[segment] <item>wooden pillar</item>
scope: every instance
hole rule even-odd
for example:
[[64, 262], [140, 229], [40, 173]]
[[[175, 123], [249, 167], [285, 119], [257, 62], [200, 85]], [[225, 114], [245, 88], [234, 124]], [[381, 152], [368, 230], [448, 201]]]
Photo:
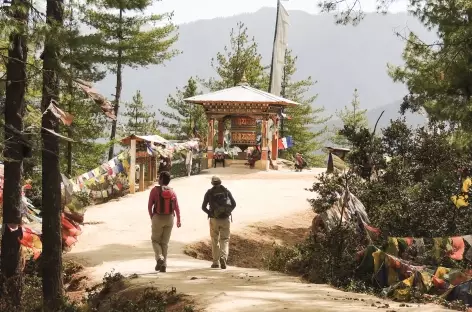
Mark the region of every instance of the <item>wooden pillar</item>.
[[135, 183], [136, 163], [136, 141], [135, 139], [131, 139], [130, 152], [130, 168], [128, 177], [129, 179], [130, 194], [134, 194], [135, 192]]
[[155, 182], [155, 164], [156, 162], [155, 157], [152, 157], [150, 161], [150, 171], [151, 171], [150, 173], [151, 181]]
[[159, 158], [156, 157], [152, 158], [152, 178], [154, 183], [157, 179], [157, 170], [158, 172], [157, 167], [158, 169], [157, 163], [158, 159]]
[[145, 173], [144, 175], [145, 164], [143, 163], [144, 164], [140, 164], [140, 169], [139, 186], [139, 191], [144, 191], [145, 187]]
[[153, 157], [149, 157], [148, 160], [147, 164], [146, 177], [146, 181], [152, 182], [153, 181], [152, 168], [152, 163]]
[[272, 149], [271, 154], [272, 160], [277, 160], [278, 158], [278, 134], [279, 118], [277, 117], [275, 118], [274, 119], [274, 127], [275, 129], [272, 140]]
[[268, 129], [268, 121], [266, 117], [264, 117], [262, 121], [261, 128], [261, 157], [260, 161], [256, 163], [256, 167], [261, 170], [265, 170], [267, 171], [269, 170], [268, 151], [267, 141], [268, 141], [267, 137]]
[[208, 121], [208, 134], [207, 143], [207, 147], [209, 147], [213, 148], [214, 132], [214, 119], [212, 118], [211, 117]]
[[208, 167], [211, 168], [212, 168], [213, 164], [213, 157], [214, 151], [213, 147], [214, 135], [214, 119], [212, 118], [211, 117], [208, 121], [208, 134], [207, 149]]
[[218, 121], [218, 144], [224, 145], [224, 123], [223, 119], [219, 120]]
[[265, 117], [262, 121], [261, 132], [261, 160], [268, 160], [268, 156], [267, 137], [267, 130], [268, 132], [267, 125], [268, 125], [267, 120]]

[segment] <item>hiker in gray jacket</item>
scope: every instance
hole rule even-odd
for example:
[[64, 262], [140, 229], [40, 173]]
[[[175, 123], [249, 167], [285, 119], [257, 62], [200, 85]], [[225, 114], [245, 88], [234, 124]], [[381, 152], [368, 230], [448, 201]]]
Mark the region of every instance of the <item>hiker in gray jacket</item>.
[[210, 228], [210, 234], [212, 242], [212, 254], [213, 262], [210, 268], [217, 268], [226, 269], [226, 264], [229, 252], [230, 226], [230, 218], [232, 212], [236, 206], [236, 203], [230, 191], [223, 186], [219, 177], [213, 176], [211, 180], [213, 187], [206, 192], [201, 209], [208, 215]]

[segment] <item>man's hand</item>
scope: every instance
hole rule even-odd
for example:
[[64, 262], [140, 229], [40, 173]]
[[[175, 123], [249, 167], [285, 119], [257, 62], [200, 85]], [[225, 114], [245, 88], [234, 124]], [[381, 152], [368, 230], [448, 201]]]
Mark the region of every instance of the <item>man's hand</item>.
[[177, 223], [177, 227], [180, 228], [181, 227], [181, 223], [179, 220]]

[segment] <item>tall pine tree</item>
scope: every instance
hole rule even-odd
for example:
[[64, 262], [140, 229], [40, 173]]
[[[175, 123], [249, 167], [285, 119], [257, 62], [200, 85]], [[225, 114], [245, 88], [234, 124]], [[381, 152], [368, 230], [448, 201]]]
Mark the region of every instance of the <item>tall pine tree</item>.
[[98, 61], [90, 51], [94, 50], [95, 37], [80, 33], [80, 25], [84, 18], [83, 8], [80, 2], [76, 0], [68, 0], [65, 12], [65, 23], [64, 46], [62, 59], [63, 67], [61, 86], [61, 101], [66, 111], [74, 116], [74, 121], [71, 126], [61, 126], [61, 131], [76, 142], [61, 141], [61, 168], [69, 177], [88, 171], [91, 163], [102, 162], [107, 145], [98, 143], [97, 140], [106, 136], [103, 125], [106, 124], [106, 119], [99, 107], [84, 95], [82, 91], [74, 87], [74, 79], [79, 78], [91, 82], [96, 82], [102, 80], [106, 73], [98, 68]]
[[5, 37], [3, 33], [0, 33], [0, 105], [4, 105], [4, 99], [6, 87], [6, 66], [8, 58], [8, 45], [9, 43], [8, 38]]
[[174, 96], [170, 95], [167, 100], [167, 105], [170, 110], [158, 110], [163, 117], [159, 124], [169, 132], [173, 136], [178, 139], [183, 139], [190, 138], [195, 136], [199, 138], [204, 142], [206, 141], [207, 131], [208, 126], [205, 112], [202, 106], [190, 103], [186, 103], [183, 99], [197, 95], [199, 95], [197, 83], [191, 76], [188, 81], [186, 86], [182, 90], [178, 90]]
[[390, 74], [394, 81], [406, 83], [409, 93], [404, 99], [400, 110], [425, 111], [432, 121], [443, 121], [447, 122], [456, 129], [456, 133], [462, 133], [456, 137], [465, 144], [472, 142], [472, 112], [470, 108], [472, 104], [472, 46], [471, 42], [472, 32], [472, 11], [469, 3], [448, 1], [419, 3], [421, 2], [412, 0], [412, 11], [426, 27], [436, 30], [439, 39], [432, 44], [424, 42], [413, 33], [409, 35], [403, 54], [405, 66], [390, 66]]
[[344, 127], [334, 129], [334, 135], [330, 140], [341, 147], [348, 147], [350, 144], [348, 139], [342, 134], [339, 132], [347, 126], [351, 128], [356, 132], [362, 128], [368, 128], [367, 109], [360, 109], [360, 104], [358, 90], [355, 88], [352, 100], [349, 107], [345, 106], [342, 110], [336, 112], [336, 116], [342, 121]]
[[157, 133], [157, 124], [156, 120], [155, 113], [149, 112], [148, 107], [144, 103], [139, 89], [133, 97], [133, 101], [125, 104], [126, 110], [123, 116], [127, 119], [127, 123], [124, 128], [126, 134], [144, 135], [148, 135], [152, 134]]
[[10, 300], [18, 309], [20, 305], [22, 287], [20, 263], [21, 256], [19, 239], [21, 234], [22, 217], [20, 208], [21, 204], [21, 187], [22, 169], [25, 147], [25, 138], [23, 134], [23, 118], [25, 111], [25, 97], [27, 86], [26, 76], [28, 51], [27, 46], [28, 33], [29, 3], [23, 0], [13, 0], [8, 11], [8, 19], [0, 22], [0, 27], [4, 22], [13, 28], [9, 34], [6, 56], [2, 50], [2, 54], [7, 60], [5, 66], [6, 74], [5, 95], [4, 156], [5, 160], [4, 171], [3, 210], [3, 232], [1, 245], [0, 274], [0, 284], [8, 293], [0, 295]]
[[293, 147], [289, 148], [283, 153], [284, 157], [293, 158], [295, 153], [302, 153], [306, 160], [314, 164], [318, 160], [314, 153], [321, 148], [323, 134], [326, 132], [326, 123], [329, 118], [323, 117], [324, 107], [315, 108], [314, 103], [317, 96], [307, 96], [306, 94], [315, 83], [311, 77], [297, 81], [293, 81], [293, 76], [297, 71], [296, 65], [297, 57], [292, 56], [292, 51], [287, 50], [285, 56], [285, 62], [283, 74], [281, 96], [296, 102], [300, 103], [300, 105], [286, 109], [286, 114], [291, 118], [284, 121], [284, 136], [292, 136], [294, 143]]
[[241, 22], [238, 22], [236, 30], [232, 29], [230, 35], [230, 45], [224, 47], [224, 53], [219, 52], [214, 60], [212, 59], [211, 65], [216, 71], [219, 77], [210, 79], [203, 82], [204, 86], [213, 91], [233, 87], [239, 84], [244, 76], [250, 86], [259, 89], [267, 89], [268, 83], [268, 76], [262, 63], [262, 57], [258, 51], [258, 46], [254, 38], [250, 38], [247, 31], [247, 27]]
[[[297, 107], [287, 109], [287, 113], [292, 117], [284, 123], [284, 135], [291, 135], [297, 145], [285, 152], [288, 156], [299, 152], [305, 154], [308, 160], [313, 161], [317, 158], [312, 154], [320, 147], [322, 135], [326, 132], [325, 124], [328, 119], [322, 116], [323, 108], [314, 108], [313, 106], [316, 96], [306, 97], [307, 90], [315, 83], [309, 78], [299, 81], [291, 81], [296, 71], [296, 59], [288, 50], [286, 56], [282, 86], [283, 92], [282, 96], [300, 103]], [[238, 23], [236, 31], [232, 30], [230, 36], [230, 46], [225, 48], [223, 53], [218, 53], [216, 59], [211, 61], [219, 77], [203, 81], [203, 85], [214, 91], [239, 85], [244, 75], [250, 86], [263, 90], [267, 89], [269, 82], [268, 68], [262, 64], [262, 58], [258, 51], [258, 47], [254, 38], [250, 39], [246, 28], [243, 23]]]
[[[160, 64], [176, 55], [177, 51], [171, 50], [171, 46], [177, 41], [176, 27], [170, 22], [171, 14], [149, 15], [144, 14], [145, 10], [158, 1], [150, 0], [88, 0], [97, 6], [97, 10], [87, 10], [87, 23], [95, 29], [97, 37], [96, 54], [101, 63], [105, 64], [116, 76], [115, 107], [115, 116], [118, 116], [123, 84], [122, 74], [124, 67], [136, 68], [142, 66]], [[117, 127], [117, 119], [112, 124], [108, 159], [114, 158], [114, 143]], [[163, 26], [156, 26], [163, 23], [168, 18], [168, 23]]]
[[219, 52], [215, 58], [210, 61], [212, 65], [219, 77], [201, 81], [204, 86], [212, 91], [216, 91], [236, 86], [245, 78], [247, 83], [253, 88], [264, 90], [268, 89], [268, 75], [262, 63], [262, 57], [258, 51], [258, 46], [254, 38], [249, 37], [247, 28], [242, 22], [238, 22], [236, 30], [232, 29], [230, 33], [230, 45], [224, 47], [224, 53]]
[[[389, 65], [390, 75], [394, 81], [406, 84], [409, 92], [404, 98], [400, 111], [426, 112], [431, 122], [439, 121], [446, 122], [455, 129], [455, 138], [462, 144], [472, 144], [472, 111], [470, 111], [472, 94], [472, 51], [472, 46], [470, 38], [472, 37], [472, 11], [468, 2], [446, 1], [431, 1], [409, 0], [409, 11], [427, 28], [436, 32], [438, 40], [431, 42], [425, 42], [412, 31], [406, 39], [406, 46], [403, 53], [404, 65], [400, 66]], [[337, 16], [337, 23], [358, 23], [364, 15], [361, 9], [362, 1], [358, 1], [349, 6]], [[346, 1], [325, 0], [320, 3], [322, 10], [327, 12], [339, 9]], [[378, 1], [378, 10], [386, 10], [389, 2], [383, 1]]]
[[61, 40], [63, 36], [64, 0], [47, 0], [46, 16], [48, 29], [45, 39], [43, 57], [43, 83], [41, 107], [43, 112], [41, 125], [42, 149], [42, 239], [43, 245], [41, 258], [42, 264], [43, 311], [59, 311], [63, 301], [62, 254], [61, 209], [61, 182], [59, 156], [59, 137], [51, 132], [59, 132], [58, 120], [48, 109], [52, 100], [59, 102], [60, 84], [59, 76], [61, 64]]

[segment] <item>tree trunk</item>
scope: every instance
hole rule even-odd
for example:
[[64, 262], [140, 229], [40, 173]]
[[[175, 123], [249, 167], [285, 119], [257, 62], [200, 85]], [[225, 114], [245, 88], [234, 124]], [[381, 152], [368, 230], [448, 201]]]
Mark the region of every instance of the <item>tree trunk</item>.
[[138, 128], [138, 109], [136, 106], [135, 113], [135, 119], [134, 134], [137, 135], [138, 133], [137, 134], [138, 130], [137, 132]]
[[[69, 67], [69, 71], [68, 84], [67, 90], [70, 98], [68, 100], [68, 112], [71, 113], [72, 111], [72, 103], [74, 103], [74, 88], [73, 83], [74, 71], [72, 62]], [[68, 141], [67, 144], [67, 151], [66, 155], [67, 159], [67, 174], [69, 178], [72, 178], [72, 142]], [[69, 21], [70, 25], [69, 30], [71, 33], [73, 30], [73, 24], [74, 18], [73, 14], [74, 12], [73, 1], [71, 0], [69, 2], [69, 8], [70, 12]], [[72, 126], [67, 126], [67, 136], [72, 139], [73, 133]], [[69, 55], [72, 55], [75, 51], [71, 47], [69, 50]]]
[[[69, 74], [70, 75], [68, 85], [68, 92], [70, 97], [68, 100], [68, 112], [71, 112], [72, 108], [72, 103], [74, 100], [74, 93], [72, 77], [73, 77], [73, 71], [71, 67]], [[68, 141], [67, 144], [67, 174], [69, 178], [72, 178], [72, 142]], [[70, 139], [73, 135], [72, 126], [68, 126], [67, 129], [67, 134]]]
[[118, 118], [119, 105], [122, 87], [122, 73], [121, 59], [120, 61], [122, 54], [120, 50], [118, 54], [120, 56], [119, 57], [117, 69], [117, 78], [116, 87], [115, 102], [114, 111], [116, 118], [116, 119], [112, 121], [112, 126], [110, 138], [110, 145], [111, 143], [109, 150], [108, 160], [111, 160], [114, 156], [114, 142], [116, 135], [116, 133]]
[[[3, 231], [1, 250], [0, 267], [4, 289], [7, 291], [6, 295], [15, 306], [20, 306], [22, 286], [21, 288], [20, 246], [19, 239], [22, 235], [21, 224], [21, 212], [20, 208], [21, 198], [21, 182], [24, 153], [23, 128], [23, 119], [25, 108], [27, 45], [27, 36], [21, 31], [12, 33], [9, 39], [8, 62], [6, 66], [6, 90], [5, 113], [4, 183], [3, 198]], [[12, 17], [20, 24], [27, 26], [28, 12], [24, 7], [29, 3], [25, 0], [14, 0], [11, 5]]]
[[58, 119], [51, 113], [46, 111], [52, 100], [59, 100], [59, 86], [58, 69], [60, 65], [59, 57], [60, 53], [56, 38], [55, 29], [59, 30], [63, 24], [63, 0], [48, 0], [46, 12], [47, 18], [47, 24], [51, 26], [51, 32], [46, 35], [43, 58], [43, 74], [42, 107], [43, 114], [41, 135], [43, 144], [42, 155], [42, 234], [43, 241], [42, 256], [42, 271], [43, 305], [44, 311], [60, 311], [62, 300], [63, 291], [62, 268], [62, 247], [61, 224], [61, 198], [59, 156], [59, 138], [44, 129], [49, 129], [58, 132]]
[[[122, 33], [120, 28], [118, 33], [119, 48], [118, 53], [117, 69], [116, 78], [116, 83], [115, 102], [114, 111], [116, 119], [112, 121], [112, 126], [110, 138], [110, 145], [108, 159], [111, 160], [114, 156], [114, 141], [116, 136], [116, 132], [118, 120], [118, 115], [120, 100], [122, 89], [122, 49], [120, 44], [122, 39]], [[120, 22], [120, 27], [122, 22], [123, 14], [123, 9], [120, 9], [120, 16], [119, 14]]]
[[[68, 141], [67, 144], [67, 172], [68, 178], [72, 178], [72, 142]], [[72, 138], [73, 134], [72, 132], [72, 128], [69, 126], [67, 129], [67, 133], [69, 138]], [[70, 106], [69, 104], [69, 112], [70, 110], [71, 104]]]

